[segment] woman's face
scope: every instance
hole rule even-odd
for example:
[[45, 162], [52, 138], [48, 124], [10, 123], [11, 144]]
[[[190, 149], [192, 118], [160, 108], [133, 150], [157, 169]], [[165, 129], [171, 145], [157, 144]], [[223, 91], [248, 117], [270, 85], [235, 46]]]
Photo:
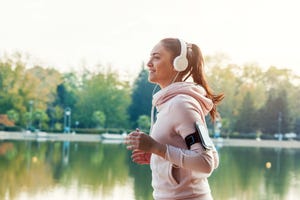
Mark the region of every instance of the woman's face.
[[171, 84], [177, 72], [174, 69], [173, 65], [173, 61], [171, 53], [166, 50], [161, 43], [158, 43], [152, 50], [150, 55], [150, 59], [147, 64], [149, 72], [149, 76], [148, 79], [150, 82], [158, 84], [162, 89], [170, 84]]

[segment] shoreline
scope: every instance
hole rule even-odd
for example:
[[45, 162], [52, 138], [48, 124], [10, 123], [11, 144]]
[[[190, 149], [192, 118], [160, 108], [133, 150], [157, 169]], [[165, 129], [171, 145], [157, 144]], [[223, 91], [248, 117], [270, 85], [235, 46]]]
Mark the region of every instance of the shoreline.
[[217, 139], [213, 139], [214, 144], [217, 146], [222, 146], [241, 147], [253, 147], [272, 148], [300, 148], [300, 141], [292, 140], [280, 140], [282, 141], [276, 140], [265, 140], [245, 139], [234, 139], [228, 138], [230, 139], [224, 138], [221, 138]]
[[[122, 143], [124, 139], [120, 138], [116, 139], [112, 138], [107, 138], [105, 139], [100, 136], [102, 135], [90, 134], [58, 133], [47, 133], [43, 132], [37, 133], [15, 132], [6, 132], [0, 131], [0, 141], [7, 140], [23, 140], [46, 141], [63, 141], [92, 142], [115, 143]], [[244, 139], [220, 138], [211, 138], [216, 146], [247, 147], [280, 148], [300, 148], [300, 141], [292, 140], [266, 140]]]

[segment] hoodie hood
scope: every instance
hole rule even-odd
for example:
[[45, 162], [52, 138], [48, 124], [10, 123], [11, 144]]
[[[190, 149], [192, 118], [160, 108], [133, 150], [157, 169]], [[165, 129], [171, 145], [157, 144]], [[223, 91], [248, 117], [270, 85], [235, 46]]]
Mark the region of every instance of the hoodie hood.
[[212, 100], [206, 97], [206, 93], [205, 89], [201, 86], [191, 82], [176, 82], [159, 91], [154, 95], [153, 96], [152, 105], [157, 107], [158, 106], [164, 103], [175, 96], [181, 94], [189, 95], [190, 96], [197, 100], [200, 104], [202, 108], [204, 114], [207, 115], [213, 107], [213, 103]]

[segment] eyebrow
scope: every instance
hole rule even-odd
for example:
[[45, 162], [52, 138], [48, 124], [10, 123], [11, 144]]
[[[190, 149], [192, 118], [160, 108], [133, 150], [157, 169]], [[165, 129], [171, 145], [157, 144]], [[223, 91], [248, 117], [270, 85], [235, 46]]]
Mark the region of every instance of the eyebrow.
[[151, 53], [150, 56], [160, 55], [160, 53], [158, 52], [153, 52], [155, 53]]

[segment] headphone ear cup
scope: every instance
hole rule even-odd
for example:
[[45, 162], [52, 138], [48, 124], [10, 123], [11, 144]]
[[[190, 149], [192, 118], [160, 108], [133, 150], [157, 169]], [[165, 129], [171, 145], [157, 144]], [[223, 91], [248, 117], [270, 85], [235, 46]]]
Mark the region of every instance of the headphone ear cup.
[[175, 58], [173, 62], [174, 69], [179, 72], [184, 71], [188, 66], [188, 60], [186, 56], [187, 56], [187, 47], [185, 41], [184, 41], [180, 39], [178, 39], [178, 40], [180, 44], [181, 50], [180, 55]]
[[177, 57], [176, 57], [173, 62], [174, 68], [175, 70], [179, 72], [183, 71], [187, 68], [188, 64], [188, 61], [186, 57], [181, 55]]

